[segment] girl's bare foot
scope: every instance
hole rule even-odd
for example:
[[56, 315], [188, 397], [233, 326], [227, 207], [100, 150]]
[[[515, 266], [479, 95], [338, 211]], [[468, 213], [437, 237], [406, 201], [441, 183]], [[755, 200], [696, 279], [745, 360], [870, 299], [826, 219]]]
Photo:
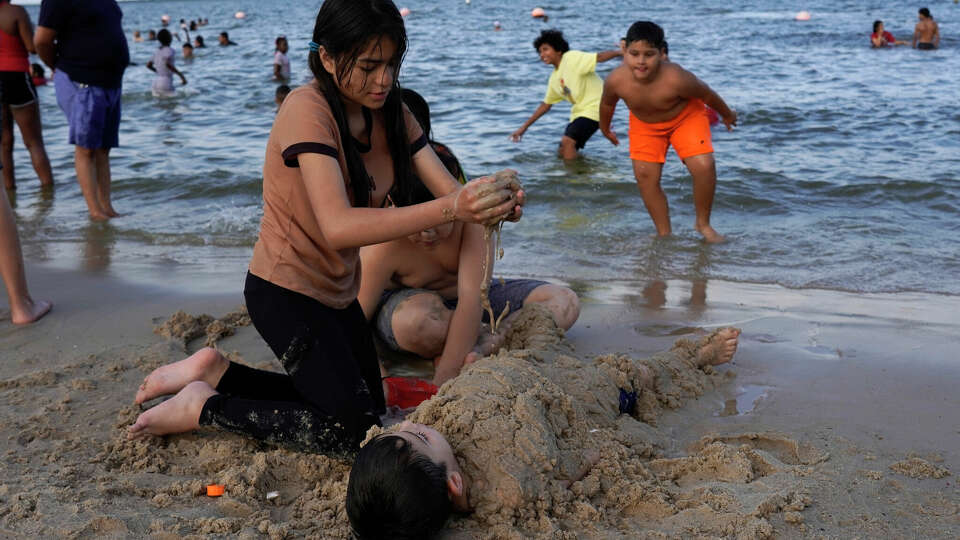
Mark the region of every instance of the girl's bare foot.
[[135, 423], [128, 428], [128, 438], [132, 439], [141, 437], [145, 435], [164, 435], [174, 433], [181, 433], [199, 428], [199, 419], [203, 406], [207, 399], [218, 393], [208, 384], [201, 381], [194, 381], [187, 385], [174, 397], [140, 414]]
[[42, 300], [36, 301], [28, 298], [24, 305], [15, 308], [11, 305], [11, 319], [14, 324], [21, 325], [29, 324], [35, 322], [44, 316], [51, 310], [53, 305], [51, 302]]
[[205, 347], [183, 360], [157, 368], [145, 378], [138, 391], [135, 398], [135, 404], [140, 404], [159, 396], [177, 393], [193, 381], [202, 381], [214, 389], [229, 366], [229, 361], [215, 349], [210, 347]]
[[702, 226], [697, 226], [697, 230], [703, 235], [704, 239], [707, 243], [720, 243], [726, 241], [725, 237], [721, 235], [716, 231], [709, 225]]
[[738, 328], [728, 327], [717, 331], [709, 339], [700, 349], [698, 353], [698, 366], [713, 365], [717, 365], [729, 362], [733, 357], [737, 349], [739, 336], [741, 332]]

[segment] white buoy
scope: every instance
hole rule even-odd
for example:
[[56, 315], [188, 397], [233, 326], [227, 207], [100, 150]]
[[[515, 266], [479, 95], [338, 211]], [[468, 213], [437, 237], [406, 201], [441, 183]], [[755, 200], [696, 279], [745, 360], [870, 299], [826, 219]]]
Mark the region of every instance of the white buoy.
[[410, 15], [411, 11], [408, 7], [404, 7], [399, 10], [400, 15], [403, 17]]
[[246, 16], [245, 12], [241, 11], [239, 11], [235, 13], [234, 17], [237, 19], [244, 19]]
[[471, 0], [465, 0], [465, 4], [469, 5], [471, 2]]
[[795, 20], [800, 21], [807, 21], [811, 19], [811, 14], [807, 11], [799, 11], [795, 16]]

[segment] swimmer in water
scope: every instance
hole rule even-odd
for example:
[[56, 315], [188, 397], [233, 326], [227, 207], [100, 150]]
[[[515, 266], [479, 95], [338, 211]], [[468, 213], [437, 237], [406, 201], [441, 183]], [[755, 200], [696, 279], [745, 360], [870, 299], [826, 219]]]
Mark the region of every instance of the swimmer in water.
[[918, 10], [918, 23], [916, 24], [911, 46], [917, 49], [924, 50], [932, 50], [938, 48], [940, 40], [939, 27], [930, 12], [928, 8], [924, 7]]

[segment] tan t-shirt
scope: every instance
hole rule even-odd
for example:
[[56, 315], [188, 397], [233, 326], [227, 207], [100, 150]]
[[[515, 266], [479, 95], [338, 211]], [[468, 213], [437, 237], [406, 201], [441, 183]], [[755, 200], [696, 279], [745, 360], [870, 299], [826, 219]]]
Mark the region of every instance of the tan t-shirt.
[[[337, 159], [348, 195], [353, 201], [353, 194], [339, 130], [328, 103], [321, 93], [311, 84], [295, 89], [288, 95], [276, 117], [267, 145], [263, 175], [264, 212], [250, 267], [251, 273], [272, 283], [308, 296], [338, 310], [346, 307], [355, 300], [360, 284], [359, 248], [333, 249], [325, 239], [309, 200], [297, 157], [300, 153], [318, 153]], [[414, 116], [404, 106], [406, 127], [411, 145], [411, 156], [425, 146], [426, 139]], [[365, 164], [380, 154], [390, 154], [386, 147], [364, 155]], [[385, 140], [384, 133], [374, 133], [370, 139], [375, 143]], [[383, 128], [375, 123], [373, 128], [382, 132]]]

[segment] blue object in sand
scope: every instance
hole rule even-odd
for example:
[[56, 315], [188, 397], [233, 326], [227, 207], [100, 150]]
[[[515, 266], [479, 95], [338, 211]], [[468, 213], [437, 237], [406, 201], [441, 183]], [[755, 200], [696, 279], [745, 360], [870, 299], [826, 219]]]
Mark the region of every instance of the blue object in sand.
[[629, 392], [622, 388], [620, 388], [619, 403], [619, 410], [621, 414], [631, 414], [635, 407], [638, 395], [636, 391]]

